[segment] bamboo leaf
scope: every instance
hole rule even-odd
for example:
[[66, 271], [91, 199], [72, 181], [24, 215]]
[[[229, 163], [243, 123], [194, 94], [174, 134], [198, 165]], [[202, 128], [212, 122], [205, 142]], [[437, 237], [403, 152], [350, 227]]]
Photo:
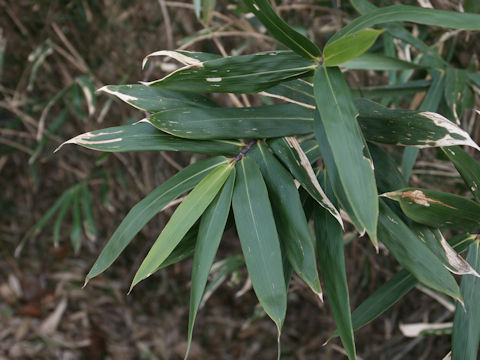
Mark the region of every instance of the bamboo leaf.
[[130, 288], [130, 292], [135, 285], [149, 276], [155, 271], [175, 248], [189, 230], [199, 218], [218, 193], [233, 169], [233, 164], [219, 166], [204, 178], [180, 204], [159, 236], [146, 256], [135, 275]]
[[258, 299], [265, 311], [276, 324], [279, 336], [284, 321], [286, 310], [286, 290], [280, 245], [266, 187], [257, 164], [252, 159], [245, 157], [236, 166], [237, 174], [232, 203], [238, 233], [248, 272]]
[[346, 274], [342, 229], [332, 216], [323, 209], [317, 207], [314, 216], [314, 222], [317, 241], [317, 246], [319, 257], [319, 262], [329, 302], [331, 306], [340, 337], [347, 353], [349, 359], [356, 359], [355, 347], [348, 289]]
[[380, 201], [380, 210], [378, 233], [378, 237], [394, 256], [396, 260], [417, 278], [420, 282], [429, 287], [450, 296], [456, 300], [462, 301], [459, 289], [455, 280], [441, 262], [415, 234], [403, 222], [383, 201]]
[[298, 134], [306, 134], [312, 132], [313, 110], [290, 104], [244, 108], [211, 108], [207, 109], [193, 108], [184, 108], [162, 111], [152, 115], [147, 119], [157, 128], [175, 136], [193, 139], [214, 139], [223, 138], [227, 139], [248, 138], [267, 138]]
[[410, 218], [419, 223], [434, 227], [443, 227], [471, 232], [477, 231], [480, 225], [480, 205], [473, 201], [457, 195], [434, 190], [411, 188], [406, 188], [386, 193], [382, 195], [399, 202], [403, 212]]
[[[462, 277], [461, 285], [460, 287], [462, 296], [465, 302], [464, 308], [457, 304], [454, 318], [452, 340], [452, 360], [463, 359], [473, 359], [477, 358], [480, 339], [480, 328], [478, 325], [480, 321], [480, 278], [468, 275]], [[476, 270], [480, 272], [480, 241], [477, 239], [469, 248], [466, 261]]]
[[80, 194], [81, 198], [80, 199], [83, 218], [83, 226], [85, 235], [88, 239], [93, 241], [96, 239], [97, 235], [93, 211], [92, 195], [88, 188], [87, 183], [84, 183], [80, 190]]
[[259, 143], [249, 151], [248, 156], [253, 158], [259, 166], [266, 184], [272, 208], [279, 237], [285, 250], [288, 261], [297, 274], [305, 281], [319, 298], [322, 299], [322, 291], [317, 269], [315, 254], [314, 242], [303, 210], [298, 191], [290, 174], [262, 143]]
[[[396, 274], [380, 287], [357, 307], [352, 314], [352, 321], [354, 330], [357, 330], [368, 324], [389, 309], [418, 284], [417, 279], [407, 270], [403, 269]], [[456, 252], [461, 252], [476, 240], [476, 235], [462, 234], [449, 239], [448, 242]], [[335, 331], [330, 338], [338, 336], [338, 331]]]
[[462, 112], [462, 102], [464, 94], [466, 88], [467, 76], [467, 71], [460, 69], [456, 69], [448, 65], [445, 72], [445, 82], [444, 95], [445, 101], [448, 107], [454, 121], [459, 125]]
[[480, 164], [466, 152], [458, 146], [448, 147], [442, 148], [443, 153], [445, 154], [454, 165], [462, 177], [465, 183], [468, 188], [472, 193], [477, 201], [480, 201], [480, 191], [479, 187], [480, 181]]
[[478, 146], [471, 138], [468, 133], [456, 125], [446, 118], [434, 112], [430, 112], [407, 110], [392, 110], [368, 100], [357, 99], [355, 103], [360, 113], [358, 120], [362, 129], [369, 141], [406, 146], [414, 146], [419, 148], [448, 146], [457, 145], [467, 145], [479, 150]]
[[306, 76], [311, 73], [317, 65], [313, 60], [308, 60], [290, 51], [275, 51], [241, 56], [233, 56], [205, 61], [194, 60], [184, 67], [159, 80], [144, 84], [171, 90], [190, 92], [245, 93], [256, 93], [287, 80]]
[[77, 254], [81, 247], [82, 225], [81, 216], [80, 201], [79, 199], [80, 195], [79, 191], [72, 194], [72, 200], [73, 222], [72, 227], [70, 233], [70, 238], [75, 254]]
[[215, 157], [200, 161], [189, 166], [178, 173], [163, 184], [159, 186], [132, 208], [106, 244], [99, 256], [86, 277], [86, 282], [106, 270], [120, 254], [142, 228], [157, 214], [172, 201], [185, 192], [191, 189], [196, 185], [208, 174], [214, 169], [219, 166], [228, 162], [225, 157]]
[[235, 171], [232, 171], [222, 189], [204, 213], [201, 219], [198, 234], [192, 271], [192, 281], [190, 297], [189, 319], [188, 326], [188, 343], [185, 360], [188, 356], [192, 339], [194, 323], [204, 292], [210, 270], [212, 266], [221, 239], [223, 234], [229, 212], [235, 179]]
[[394, 5], [386, 7], [379, 8], [357, 18], [342, 29], [329, 39], [328, 44], [336, 40], [349, 35], [358, 31], [375, 25], [393, 22], [411, 22], [428, 25], [445, 27], [449, 28], [467, 30], [480, 30], [480, 15], [474, 14], [463, 13], [404, 5]]
[[201, 95], [192, 93], [184, 93], [155, 87], [151, 87], [140, 84], [129, 84], [127, 85], [108, 85], [101, 88], [96, 92], [103, 92], [115, 96], [126, 103], [140, 110], [152, 113], [172, 108], [183, 107], [188, 105], [202, 107], [211, 107], [217, 105]]
[[171, 265], [179, 262], [191, 256], [194, 252], [197, 240], [198, 231], [199, 229], [196, 223], [187, 233], [180, 242], [170, 254], [162, 263], [157, 269], [156, 271], [167, 267]]
[[308, 159], [296, 143], [296, 139], [286, 138], [279, 138], [269, 142], [270, 147], [286, 166], [301, 185], [321, 206], [331, 213], [334, 218], [343, 226], [343, 222], [339, 213], [321, 187]]
[[275, 12], [272, 8], [268, 0], [245, 0], [245, 3], [249, 8], [275, 38], [300, 55], [306, 58], [319, 61], [321, 57], [321, 53], [317, 46], [307, 38], [293, 29], [279, 16]]
[[378, 37], [384, 30], [365, 29], [357, 32], [346, 35], [330, 43], [325, 46], [323, 55], [324, 57], [324, 66], [330, 67], [340, 65], [365, 53], [375, 42]]
[[179, 138], [166, 133], [159, 130], [147, 122], [142, 121], [133, 125], [127, 125], [97, 130], [79, 135], [63, 143], [56, 151], [66, 144], [76, 144], [94, 150], [111, 152], [152, 151], [181, 151], [215, 155], [223, 154], [230, 155], [234, 155], [239, 153], [243, 144], [237, 141], [216, 140], [208, 141], [195, 141]]
[[[349, 88], [339, 69], [321, 67], [316, 70], [314, 78], [314, 91], [318, 112], [321, 116], [315, 118], [315, 132], [320, 142], [319, 131], [323, 131], [327, 142], [324, 146], [330, 148], [338, 175], [353, 217], [357, 219], [362, 227], [359, 231], [366, 230], [375, 247], [377, 243], [376, 234], [378, 211], [378, 199], [372, 164], [365, 142], [356, 119], [358, 112], [351, 96]], [[327, 172], [334, 170], [327, 168]]]
[[365, 53], [342, 64], [342, 67], [349, 69], [374, 70], [405, 70], [424, 69], [426, 66], [419, 65], [415, 63], [398, 59], [398, 58], [387, 56], [379, 54], [369, 53]]
[[58, 246], [60, 238], [61, 225], [62, 225], [65, 216], [67, 212], [70, 207], [72, 200], [72, 192], [71, 190], [67, 190], [68, 195], [67, 196], [65, 200], [66, 201], [63, 201], [61, 206], [58, 212], [57, 217], [54, 224], [53, 233], [53, 240], [54, 246]]

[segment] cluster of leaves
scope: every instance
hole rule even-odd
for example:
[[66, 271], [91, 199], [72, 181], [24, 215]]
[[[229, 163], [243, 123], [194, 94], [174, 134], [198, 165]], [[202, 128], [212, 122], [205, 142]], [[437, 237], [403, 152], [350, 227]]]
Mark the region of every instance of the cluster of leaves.
[[[364, 0], [350, 1], [361, 15], [331, 37], [322, 51], [312, 42], [285, 23], [274, 11], [267, 0], [244, 0], [247, 6], [278, 41], [291, 50], [225, 57], [212, 54], [181, 51], [159, 51], [148, 56], [169, 56], [183, 63], [184, 67], [159, 80], [139, 85], [106, 86], [102, 89], [150, 115], [136, 124], [104, 129], [80, 135], [68, 141], [92, 149], [109, 152], [159, 150], [182, 151], [214, 155], [190, 165], [158, 187], [131, 210], [107, 243], [87, 276], [87, 281], [106, 270], [150, 219], [184, 193], [192, 190], [180, 204], [143, 261], [134, 277], [131, 288], [158, 270], [194, 254], [188, 336], [190, 345], [194, 321], [207, 285], [207, 279], [225, 228], [235, 224], [244, 256], [229, 259], [227, 269], [237, 268], [244, 261], [260, 304], [275, 323], [280, 334], [286, 311], [288, 285], [294, 270], [320, 298], [322, 294], [317, 267], [318, 262], [338, 329], [334, 335], [339, 335], [350, 359], [355, 359], [354, 331], [376, 318], [409, 292], [418, 282], [457, 301], [453, 326], [452, 359], [476, 358], [479, 338], [480, 291], [478, 281], [480, 243], [476, 238], [480, 220], [480, 166], [461, 146], [479, 147], [461, 127], [462, 111], [472, 107], [473, 89], [480, 86], [478, 73], [453, 68], [435, 51], [404, 28], [401, 21], [468, 30], [480, 30], [480, 15], [397, 5], [378, 9]], [[404, 268], [368, 298], [351, 314], [343, 249], [344, 220], [353, 224], [360, 234], [366, 233], [375, 247], [381, 242]], [[437, 147], [457, 168], [474, 199], [438, 191], [408, 187], [408, 179], [419, 148]], [[408, 80], [377, 89], [364, 89], [359, 97], [348, 85], [340, 68], [429, 73], [428, 81]], [[200, 93], [262, 94], [264, 99], [281, 99], [285, 103], [243, 108], [221, 108]], [[422, 53], [414, 62], [391, 57], [393, 37], [416, 48]], [[400, 97], [423, 91], [427, 92], [419, 110], [400, 110], [383, 106], [398, 103]], [[405, 146], [401, 172], [388, 152], [378, 144]], [[385, 53], [367, 52], [383, 32]], [[465, 275], [459, 288], [452, 273]], [[466, 261], [458, 253], [468, 248]], [[441, 104], [446, 117], [435, 112]], [[458, 235], [444, 239], [454, 229]], [[311, 218], [314, 225], [313, 234], [308, 224]], [[382, 104], [371, 101], [379, 97]], [[368, 27], [380, 26], [379, 31]]]

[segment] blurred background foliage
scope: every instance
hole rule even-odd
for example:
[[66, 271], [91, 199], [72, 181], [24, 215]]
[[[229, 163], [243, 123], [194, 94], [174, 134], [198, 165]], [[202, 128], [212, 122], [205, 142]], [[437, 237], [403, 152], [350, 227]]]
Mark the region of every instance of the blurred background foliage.
[[[239, 1], [217, 1], [214, 12], [197, 20], [192, 1], [156, 1], [70, 0], [60, 1], [0, 0], [0, 359], [182, 359], [185, 350], [188, 313], [188, 284], [192, 260], [177, 264], [155, 275], [155, 280], [145, 284], [126, 297], [128, 282], [174, 209], [168, 209], [146, 226], [126, 252], [107, 273], [81, 289], [84, 277], [105, 242], [131, 207], [157, 186], [195, 159], [192, 155], [167, 152], [101, 154], [77, 147], [66, 147], [57, 153], [53, 152], [62, 142], [82, 132], [139, 121], [143, 114], [110, 97], [95, 94], [95, 90], [106, 84], [135, 83], [139, 80], [153, 80], [172, 70], [173, 63], [154, 64], [142, 71], [140, 64], [144, 56], [156, 50], [174, 48], [238, 55], [275, 48], [279, 45], [264, 32], [257, 32], [258, 23], [247, 21], [240, 15], [245, 6]], [[191, 359], [269, 359], [275, 356], [276, 330], [258, 309], [255, 295], [249, 290], [245, 273], [235, 269], [230, 276], [222, 276], [222, 264], [217, 265], [220, 288], [199, 315]], [[362, 359], [437, 359], [449, 351], [450, 337], [429, 337], [405, 338], [398, 329], [398, 320], [416, 322], [443, 319], [450, 312], [424, 292], [415, 290], [381, 318], [357, 333], [357, 352]], [[338, 339], [321, 348], [334, 326], [330, 311], [298, 279], [294, 279], [289, 294], [289, 307], [282, 342], [285, 359], [318, 359], [319, 350], [328, 359], [344, 358]], [[347, 1], [279, 1], [277, 9], [289, 23], [321, 45], [355, 13]], [[352, 306], [356, 306], [398, 269], [386, 256], [377, 256], [367, 241], [355, 241], [354, 233], [346, 235], [346, 258]], [[479, 43], [463, 31], [444, 39], [440, 46], [453, 66], [478, 70]], [[440, 174], [444, 190], [455, 192], [461, 180], [452, 166], [429, 162], [427, 151], [412, 173], [418, 187]], [[353, 71], [352, 79], [362, 87], [389, 83], [384, 74]], [[222, 258], [236, 254], [240, 248], [233, 232], [228, 232], [220, 248]], [[460, 1], [431, 0], [436, 8], [459, 10]], [[412, 31], [428, 43], [436, 28], [416, 27]], [[226, 95], [211, 95], [215, 101], [228, 106], [235, 105], [235, 99]], [[479, 141], [479, 128], [476, 124], [471, 130], [473, 139]], [[376, 1], [380, 7], [395, 1]], [[241, 99], [246, 103], [255, 103], [255, 98]], [[422, 5], [423, 1], [401, 2]], [[221, 291], [224, 286], [235, 290]]]

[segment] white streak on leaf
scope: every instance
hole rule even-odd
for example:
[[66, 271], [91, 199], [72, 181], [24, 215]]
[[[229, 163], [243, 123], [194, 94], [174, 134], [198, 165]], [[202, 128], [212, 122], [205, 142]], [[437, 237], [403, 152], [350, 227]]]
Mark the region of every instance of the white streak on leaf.
[[[467, 145], [472, 147], [480, 151], [480, 147], [472, 140], [468, 133], [452, 122], [439, 114], [432, 112], [420, 112], [419, 115], [424, 117], [430, 120], [438, 127], [443, 128], [449, 133], [442, 138], [435, 141], [434, 140], [435, 146]], [[464, 140], [452, 138], [453, 133], [464, 138]]]
[[404, 336], [409, 337], [417, 337], [422, 335], [422, 332], [430, 330], [439, 330], [451, 328], [453, 325], [453, 323], [449, 322], [447, 323], [423, 323], [401, 324], [399, 326], [400, 330]]
[[60, 148], [66, 144], [92, 145], [97, 145], [101, 144], [112, 143], [122, 141], [122, 137], [112, 139], [102, 140], [92, 140], [99, 136], [102, 136], [115, 134], [119, 134], [123, 132], [123, 130], [120, 130], [112, 132], [100, 132], [95, 134], [91, 132], [84, 133], [77, 136], [61, 144], [54, 152], [57, 152]]
[[206, 81], [209, 82], [218, 82], [222, 81], [222, 78], [220, 77], [215, 77], [211, 78], [206, 78]]
[[259, 95], [267, 96], [268, 97], [275, 98], [286, 101], [287, 102], [296, 104], [300, 106], [315, 110], [315, 106], [301, 102], [295, 100], [287, 97], [275, 94], [270, 93], [263, 91], [264, 92], [260, 92]]
[[295, 137], [284, 137], [290, 147], [294, 149], [297, 153], [300, 159], [300, 164], [306, 171], [312, 183], [321, 196], [323, 201], [320, 205], [321, 205], [335, 217], [342, 227], [342, 229], [344, 228], [343, 221], [340, 214], [334, 206], [326, 195], [321, 187], [310, 163], [308, 159], [300, 145]]
[[440, 243], [444, 250], [448, 262], [454, 269], [447, 267], [448, 270], [455, 274], [460, 275], [470, 274], [480, 278], [480, 276], [477, 271], [471, 267], [471, 265], [467, 262], [450, 246], [441, 233], [440, 234]]
[[142, 69], [144, 68], [150, 57], [161, 56], [168, 56], [180, 62], [185, 65], [195, 65], [198, 67], [203, 67], [203, 65], [201, 61], [197, 59], [187, 56], [179, 52], [166, 50], [160, 50], [162, 51], [157, 51], [150, 54], [146, 56], [143, 60], [142, 65]]

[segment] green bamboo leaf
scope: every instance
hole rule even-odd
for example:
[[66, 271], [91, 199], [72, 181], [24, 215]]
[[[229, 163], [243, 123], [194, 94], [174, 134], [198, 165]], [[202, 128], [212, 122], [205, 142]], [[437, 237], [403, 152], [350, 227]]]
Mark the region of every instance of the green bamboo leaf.
[[260, 303], [268, 315], [276, 324], [279, 337], [285, 316], [287, 295], [283, 270], [281, 250], [279, 241], [266, 186], [263, 180], [260, 170], [254, 160], [245, 157], [236, 165], [237, 177], [234, 190], [232, 204], [237, 229], [248, 272], [255, 292]]
[[480, 4], [478, 1], [474, 0], [464, 0], [463, 5], [466, 12], [471, 13], [480, 13]]
[[285, 250], [288, 261], [294, 270], [319, 297], [322, 298], [322, 291], [317, 269], [315, 254], [314, 242], [303, 210], [298, 191], [290, 174], [262, 143], [259, 143], [249, 151], [248, 156], [253, 158], [259, 166], [266, 184], [272, 208], [279, 237]]
[[[444, 82], [445, 75], [438, 71], [430, 71], [429, 73], [432, 77], [432, 82], [422, 103], [419, 110], [424, 111], [437, 111], [440, 102], [442, 98]], [[409, 178], [415, 162], [419, 151], [417, 148], [407, 148], [404, 152], [402, 160], [402, 172], [406, 180], [410, 179]]]
[[190, 92], [203, 92], [256, 93], [287, 80], [306, 76], [311, 73], [317, 65], [313, 60], [308, 60], [290, 51], [272, 51], [258, 54], [239, 56], [233, 56], [211, 60], [203, 62], [193, 58], [184, 59], [186, 66], [161, 79], [145, 84], [150, 86], [159, 87], [171, 90]]
[[346, 35], [331, 42], [325, 46], [323, 55], [324, 65], [328, 67], [340, 65], [365, 53], [375, 42], [378, 37], [384, 30], [365, 29], [357, 32]]
[[452, 115], [452, 119], [458, 124], [460, 124], [460, 119], [462, 112], [462, 105], [464, 93], [466, 89], [466, 83], [468, 78], [467, 71], [462, 69], [456, 69], [448, 65], [445, 72], [445, 82], [444, 95], [445, 101], [449, 109], [449, 111]]
[[190, 301], [188, 329], [188, 343], [185, 358], [185, 360], [188, 356], [192, 339], [194, 323], [204, 292], [210, 270], [212, 266], [221, 239], [223, 234], [230, 208], [235, 180], [235, 171], [232, 171], [222, 189], [207, 209], [201, 219], [198, 234], [192, 271], [192, 275]]
[[433, 289], [443, 293], [461, 302], [461, 295], [457, 284], [452, 276], [440, 261], [416, 235], [405, 224], [383, 201], [380, 201], [380, 210], [378, 232], [378, 237], [394, 256], [398, 262], [422, 283], [427, 286]]
[[192, 93], [185, 93], [159, 88], [151, 87], [140, 84], [130, 84], [126, 85], [108, 85], [101, 88], [96, 92], [103, 92], [115, 96], [130, 105], [140, 110], [152, 113], [172, 108], [183, 107], [187, 105], [202, 107], [207, 107], [216, 106], [216, 104], [201, 95]]
[[306, 58], [319, 61], [321, 57], [321, 52], [316, 45], [307, 38], [288, 25], [272, 8], [268, 0], [245, 0], [245, 3], [249, 8], [275, 38], [300, 55]]
[[347, 353], [349, 359], [356, 359], [355, 346], [347, 281], [346, 274], [342, 229], [332, 216], [323, 209], [317, 207], [314, 216], [314, 222], [317, 241], [317, 246], [319, 257], [319, 262], [329, 302], [331, 306], [340, 337]]
[[181, 151], [215, 155], [223, 154], [230, 155], [234, 155], [239, 153], [243, 144], [237, 141], [218, 140], [206, 141], [195, 141], [179, 138], [166, 133], [159, 130], [147, 122], [140, 122], [132, 125], [127, 125], [97, 130], [79, 135], [65, 142], [58, 147], [56, 151], [66, 144], [76, 144], [94, 150], [109, 152], [153, 151]]
[[[454, 319], [452, 339], [452, 360], [467, 359], [473, 359], [477, 358], [480, 339], [480, 328], [478, 325], [480, 321], [480, 279], [470, 275], [462, 277], [460, 289], [463, 298], [465, 302], [464, 307], [457, 304]], [[467, 258], [467, 262], [480, 273], [480, 241], [477, 239], [469, 248]]]
[[379, 146], [372, 143], [368, 143], [369, 148], [375, 167], [375, 174], [377, 187], [380, 192], [386, 192], [395, 190], [401, 188], [407, 187], [408, 185], [405, 179], [398, 169], [398, 165], [390, 155], [383, 149]]
[[[417, 279], [407, 270], [403, 269], [397, 273], [360, 304], [352, 313], [352, 322], [354, 330], [357, 330], [368, 324], [389, 309], [402, 298], [418, 284]], [[466, 249], [470, 244], [474, 242], [477, 236], [468, 234], [462, 234], [451, 238], [448, 242], [454, 250], [460, 253]], [[338, 336], [338, 331], [335, 331], [329, 339]]]
[[208, 159], [202, 160], [187, 167], [178, 173], [163, 184], [159, 186], [132, 208], [106, 244], [99, 256], [86, 277], [86, 282], [106, 270], [120, 254], [140, 230], [157, 214], [172, 201], [182, 194], [191, 189], [196, 185], [208, 174], [214, 169], [219, 166], [227, 163], [227, 159], [223, 157], [214, 157]]
[[197, 224], [190, 229], [180, 242], [170, 254], [162, 263], [157, 269], [156, 271], [167, 267], [171, 265], [179, 262], [193, 255], [196, 245], [198, 232], [198, 228]]
[[80, 199], [79, 201], [80, 193], [81, 192], [77, 191], [72, 194], [72, 202], [73, 218], [73, 222], [72, 227], [70, 233], [70, 238], [75, 254], [77, 254], [80, 249], [81, 245], [82, 223], [81, 218]]
[[348, 69], [375, 70], [408, 70], [423, 69], [427, 67], [412, 62], [401, 60], [397, 58], [383, 55], [381, 54], [367, 53], [359, 56], [348, 61], [343, 63], [342, 66]]
[[92, 241], [96, 239], [97, 235], [93, 211], [92, 195], [88, 188], [87, 183], [84, 183], [80, 190], [81, 199], [80, 199], [83, 218], [83, 224], [84, 232], [87, 238]]
[[443, 227], [453, 229], [477, 232], [480, 225], [480, 204], [457, 195], [434, 190], [411, 188], [405, 188], [383, 194], [382, 195], [399, 202], [403, 212], [410, 218], [419, 223], [434, 227]]
[[[365, 229], [375, 247], [377, 243], [376, 233], [378, 212], [378, 200], [372, 161], [356, 119], [358, 112], [351, 96], [350, 90], [343, 76], [338, 68], [330, 68], [320, 67], [315, 71], [314, 82], [314, 91], [318, 112], [321, 116], [315, 118], [315, 132], [321, 143], [319, 131], [323, 131], [327, 142], [324, 146], [330, 148], [338, 175], [353, 217], [357, 219], [362, 227], [360, 231]], [[327, 172], [334, 170], [327, 168]]]
[[387, 7], [379, 8], [357, 18], [342, 29], [329, 39], [328, 43], [332, 43], [333, 41], [361, 30], [375, 25], [393, 22], [411, 22], [428, 25], [445, 27], [449, 28], [467, 30], [480, 30], [480, 15], [433, 9], [404, 5], [393, 5]]
[[407, 110], [390, 109], [368, 100], [357, 99], [355, 103], [360, 113], [358, 120], [361, 128], [369, 141], [405, 146], [414, 146], [419, 148], [448, 146], [457, 145], [468, 145], [480, 151], [480, 147], [472, 140], [469, 134], [446, 118], [434, 112]]
[[301, 147], [303, 151], [307, 157], [310, 163], [312, 164], [321, 157], [320, 147], [319, 146], [317, 141], [312, 139], [313, 140], [309, 140], [301, 142]]
[[443, 153], [445, 154], [454, 165], [462, 177], [465, 183], [468, 188], [472, 193], [477, 201], [480, 201], [480, 191], [479, 187], [480, 181], [480, 165], [477, 161], [461, 148], [457, 146], [453, 147], [448, 147], [442, 148]]
[[357, 89], [352, 89], [352, 93], [353, 93], [355, 97], [363, 97], [371, 99], [397, 98], [402, 97], [411, 97], [416, 94], [427, 90], [431, 83], [431, 81], [427, 80], [413, 80], [401, 84], [381, 85], [377, 86], [361, 87]]
[[148, 119], [155, 127], [170, 134], [184, 138], [197, 139], [209, 139], [228, 138], [232, 139], [245, 138], [267, 138], [298, 134], [306, 134], [312, 132], [313, 110], [291, 104], [283, 104], [271, 106], [240, 108], [182, 108], [162, 111], [151, 115]]
[[83, 75], [76, 78], [75, 81], [82, 91], [87, 105], [88, 112], [88, 116], [93, 116], [95, 112], [96, 100], [95, 89], [95, 85], [87, 75]]
[[343, 226], [343, 223], [340, 215], [338, 211], [333, 205], [331, 201], [326, 195], [319, 182], [307, 158], [302, 149], [298, 146], [298, 142], [293, 138], [279, 138], [268, 142], [274, 152], [280, 159], [306, 191], [324, 208]]
[[179, 243], [188, 231], [200, 217], [208, 206], [213, 200], [227, 179], [229, 175], [234, 168], [232, 164], [219, 166], [203, 179], [182, 202], [178, 207], [148, 253], [137, 271], [131, 285], [130, 292], [134, 286], [152, 274], [163, 262]]

